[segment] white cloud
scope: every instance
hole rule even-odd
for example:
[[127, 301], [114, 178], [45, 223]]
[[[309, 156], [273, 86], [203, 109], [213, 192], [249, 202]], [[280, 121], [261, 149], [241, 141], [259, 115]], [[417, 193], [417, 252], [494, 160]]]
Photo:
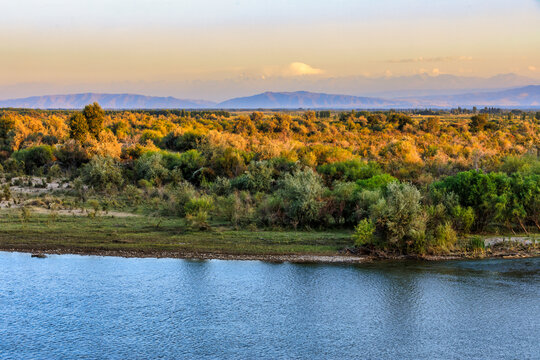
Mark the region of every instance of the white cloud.
[[289, 65], [288, 70], [286, 74], [291, 76], [312, 75], [317, 75], [322, 74], [325, 72], [321, 69], [317, 68], [315, 68], [307, 64], [299, 62], [294, 62]]
[[262, 76], [266, 78], [275, 77], [292, 77], [301, 76], [320, 75], [325, 73], [325, 71], [321, 69], [313, 67], [307, 64], [300, 62], [293, 62], [288, 65], [284, 66], [272, 66], [263, 68]]

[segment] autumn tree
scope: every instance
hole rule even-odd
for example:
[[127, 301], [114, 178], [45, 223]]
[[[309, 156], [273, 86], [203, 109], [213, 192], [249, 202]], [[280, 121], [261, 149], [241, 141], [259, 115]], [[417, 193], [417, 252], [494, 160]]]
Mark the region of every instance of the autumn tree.
[[241, 134], [253, 135], [256, 131], [256, 128], [251, 118], [241, 115], [243, 116], [238, 117], [238, 118], [234, 126], [234, 133]]
[[430, 117], [422, 123], [422, 129], [427, 132], [432, 133], [438, 133], [440, 129], [440, 119], [437, 117]]

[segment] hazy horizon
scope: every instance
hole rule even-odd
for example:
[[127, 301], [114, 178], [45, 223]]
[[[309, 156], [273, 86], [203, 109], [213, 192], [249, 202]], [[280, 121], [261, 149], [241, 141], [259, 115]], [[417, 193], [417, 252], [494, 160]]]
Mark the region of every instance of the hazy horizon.
[[[127, 93], [220, 101], [235, 96], [243, 96], [265, 91], [292, 91], [301, 90], [358, 95], [371, 95], [398, 90], [426, 90], [457, 91], [470, 88], [489, 89], [540, 83], [540, 0], [518, 0], [511, 3], [500, 0], [437, 2], [422, 0], [390, 1], [306, 1], [189, 0], [180, 2], [164, 0], [71, 1], [59, 0], [45, 3], [37, 0], [22, 0], [4, 4], [0, 18], [3, 52], [0, 62], [0, 99], [40, 95], [90, 92]], [[521, 79], [506, 86], [482, 83], [483, 79], [510, 73]], [[441, 75], [453, 75], [465, 80], [452, 84], [436, 85]], [[400, 84], [399, 79], [410, 81], [410, 76], [427, 74], [427, 83]], [[481, 78], [468, 83], [469, 78]]]

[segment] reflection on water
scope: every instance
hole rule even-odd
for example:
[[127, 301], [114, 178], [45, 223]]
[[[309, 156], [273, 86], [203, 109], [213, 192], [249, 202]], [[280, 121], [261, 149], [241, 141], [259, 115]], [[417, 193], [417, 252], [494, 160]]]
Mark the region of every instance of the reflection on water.
[[540, 357], [540, 259], [465, 261], [437, 263], [409, 262], [392, 262], [351, 266], [272, 264], [254, 261], [191, 261], [171, 259], [130, 259], [87, 256], [51, 256], [46, 259], [32, 259], [28, 254], [0, 253], [0, 358], [176, 358], [340, 358], [394, 358], [417, 359], [456, 358], [495, 359]]

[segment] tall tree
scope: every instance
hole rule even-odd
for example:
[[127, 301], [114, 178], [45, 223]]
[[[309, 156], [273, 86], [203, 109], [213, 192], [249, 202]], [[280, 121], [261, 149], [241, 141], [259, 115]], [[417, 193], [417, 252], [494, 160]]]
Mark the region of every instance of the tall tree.
[[15, 128], [15, 123], [13, 119], [4, 115], [3, 117], [0, 117], [0, 158], [8, 158], [11, 152], [12, 148], [13, 136], [13, 132]]
[[71, 138], [81, 141], [85, 139], [88, 132], [89, 132], [87, 120], [84, 115], [80, 113], [76, 113], [71, 117], [69, 121], [70, 137]]
[[94, 102], [93, 104], [85, 106], [83, 110], [83, 114], [86, 120], [88, 127], [88, 131], [94, 138], [98, 138], [101, 131], [102, 131], [105, 114], [103, 110], [97, 102]]
[[477, 132], [483, 130], [486, 125], [487, 125], [488, 121], [488, 115], [486, 114], [481, 114], [479, 115], [475, 115], [471, 117], [471, 120], [470, 127], [472, 131]]

